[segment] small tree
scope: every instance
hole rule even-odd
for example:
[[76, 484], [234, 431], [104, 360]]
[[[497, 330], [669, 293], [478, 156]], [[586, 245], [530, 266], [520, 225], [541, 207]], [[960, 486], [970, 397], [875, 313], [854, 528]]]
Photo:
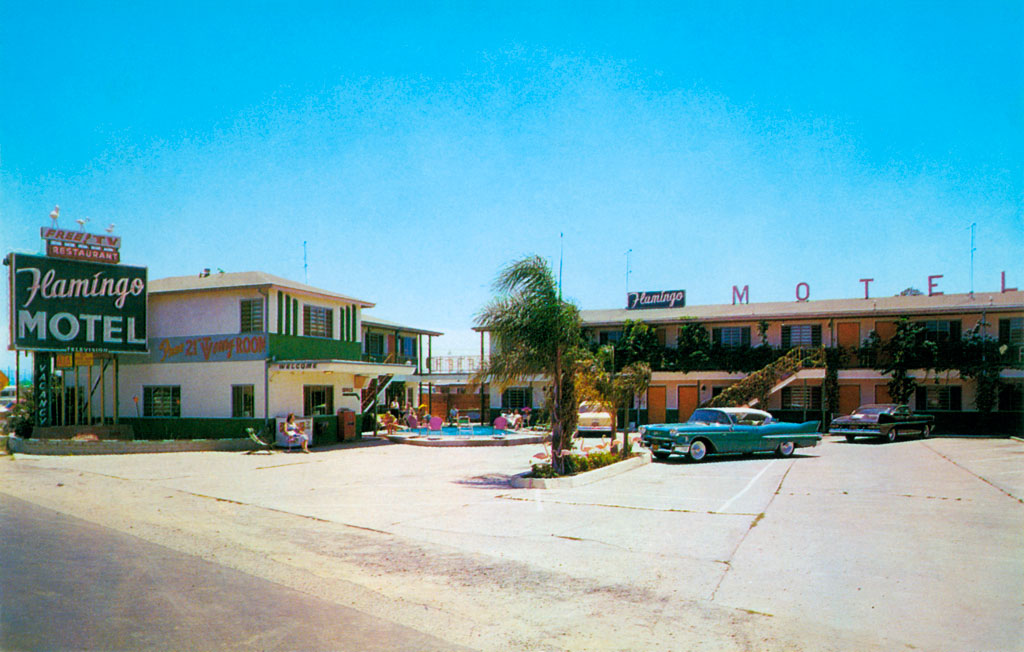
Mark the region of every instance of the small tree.
[[710, 368], [711, 358], [711, 343], [707, 328], [698, 323], [687, 323], [680, 328], [677, 340], [677, 347], [675, 351], [676, 362], [675, 366], [680, 370], [686, 372], [697, 370], [702, 370]]
[[665, 348], [659, 344], [655, 330], [642, 321], [625, 320], [621, 340], [615, 345], [615, 365], [617, 371], [634, 362], [645, 362], [652, 367], [660, 367]]
[[976, 386], [975, 405], [980, 413], [989, 413], [995, 408], [1002, 383], [1000, 375], [1003, 366], [1001, 346], [993, 339], [985, 336], [983, 332], [983, 324], [979, 323], [964, 336], [962, 342], [962, 350], [958, 366], [962, 378], [974, 380]]
[[[582, 400], [595, 402], [611, 415], [611, 430], [614, 437], [617, 430], [617, 416], [620, 409], [627, 409], [637, 395], [647, 390], [650, 384], [651, 372], [650, 366], [645, 362], [634, 362], [624, 367], [620, 373], [615, 373], [614, 368], [615, 349], [610, 346], [603, 346], [596, 353], [581, 361], [577, 370], [576, 385]], [[624, 428], [620, 454], [625, 458], [629, 453], [628, 428]]]
[[910, 369], [919, 367], [921, 357], [920, 336], [924, 330], [923, 326], [912, 322], [903, 316], [896, 324], [895, 334], [889, 341], [882, 344], [878, 370], [885, 374], [891, 374], [891, 378], [887, 385], [892, 399], [899, 404], [908, 403], [915, 392], [918, 384], [909, 374]]
[[561, 291], [547, 262], [539, 256], [531, 256], [512, 263], [500, 273], [494, 284], [497, 295], [477, 316], [477, 326], [491, 333], [495, 348], [488, 362], [471, 379], [471, 384], [478, 385], [489, 379], [501, 388], [540, 375], [550, 379], [547, 396], [551, 414], [552, 440], [552, 467], [558, 474], [564, 470], [560, 452], [567, 449], [573, 430], [565, 427], [572, 425], [577, 406], [573, 390], [574, 374], [572, 353], [581, 343], [581, 320], [577, 306], [562, 300]]

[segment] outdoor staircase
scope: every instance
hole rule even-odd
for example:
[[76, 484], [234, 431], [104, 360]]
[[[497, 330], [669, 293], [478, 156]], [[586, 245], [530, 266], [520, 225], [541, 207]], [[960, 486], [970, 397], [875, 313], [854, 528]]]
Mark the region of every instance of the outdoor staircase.
[[394, 376], [389, 374], [375, 377], [371, 379], [369, 386], [362, 390], [362, 406], [361, 411], [364, 413], [372, 406], [379, 403], [380, 396], [387, 388]]
[[798, 371], [808, 367], [821, 367], [824, 363], [824, 352], [823, 348], [811, 349], [795, 348], [763, 368], [750, 374], [746, 377], [730, 386], [705, 404], [709, 407], [752, 406], [795, 381], [798, 377]]

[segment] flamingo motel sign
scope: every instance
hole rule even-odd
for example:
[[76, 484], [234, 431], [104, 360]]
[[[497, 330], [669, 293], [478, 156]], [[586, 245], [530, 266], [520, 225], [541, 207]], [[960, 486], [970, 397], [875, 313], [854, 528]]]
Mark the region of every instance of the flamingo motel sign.
[[147, 268], [60, 259], [12, 253], [7, 260], [10, 268], [12, 348], [17, 350], [147, 352]]

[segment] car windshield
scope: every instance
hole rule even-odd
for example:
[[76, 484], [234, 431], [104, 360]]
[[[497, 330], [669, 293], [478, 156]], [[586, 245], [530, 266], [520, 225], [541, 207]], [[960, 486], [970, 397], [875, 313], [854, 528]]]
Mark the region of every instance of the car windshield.
[[727, 414], [718, 410], [708, 409], [698, 409], [693, 412], [687, 423], [722, 424], [731, 424], [732, 422]]
[[890, 412], [891, 408], [888, 406], [871, 406], [867, 407], [860, 407], [853, 413], [857, 414], [868, 415], [876, 415]]
[[579, 408], [579, 413], [589, 413], [602, 412], [603, 410], [597, 404], [589, 403], [582, 403]]

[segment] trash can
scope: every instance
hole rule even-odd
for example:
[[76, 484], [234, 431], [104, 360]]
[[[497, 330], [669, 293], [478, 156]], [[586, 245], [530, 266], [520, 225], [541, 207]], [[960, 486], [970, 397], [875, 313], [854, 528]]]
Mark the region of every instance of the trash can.
[[355, 419], [355, 412], [349, 409], [343, 408], [337, 411], [338, 425], [338, 433], [339, 441], [349, 441], [357, 438]]

